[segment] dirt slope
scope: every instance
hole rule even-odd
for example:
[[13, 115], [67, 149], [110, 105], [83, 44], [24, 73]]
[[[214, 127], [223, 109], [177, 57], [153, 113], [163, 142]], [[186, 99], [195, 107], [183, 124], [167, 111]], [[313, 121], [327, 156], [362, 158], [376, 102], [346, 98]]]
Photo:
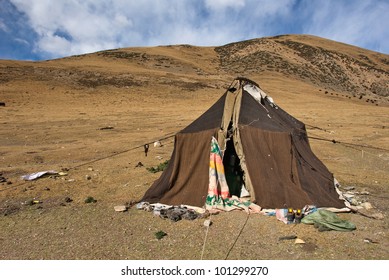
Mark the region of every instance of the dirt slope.
[[[0, 259], [199, 259], [203, 253], [205, 259], [355, 259], [388, 259], [389, 193], [389, 56], [313, 36], [286, 35], [258, 39], [216, 47], [198, 47], [186, 45], [118, 49], [42, 62], [0, 61], [0, 101], [6, 104], [0, 108], [0, 175], [3, 179], [0, 185]], [[343, 186], [354, 186], [356, 191], [364, 193], [358, 199], [369, 202], [375, 207], [366, 214], [382, 214], [384, 219], [372, 219], [356, 214], [341, 214], [342, 218], [354, 221], [358, 230], [349, 233], [319, 232], [309, 225], [285, 225], [274, 218], [235, 212], [215, 215], [202, 253], [205, 234], [203, 220], [172, 222], [156, 218], [152, 214], [134, 209], [121, 213], [114, 212], [113, 206], [139, 199], [160, 173], [153, 174], [146, 170], [170, 158], [174, 139], [169, 137], [196, 119], [222, 95], [235, 76], [244, 76], [257, 82], [285, 110], [307, 124], [309, 136], [339, 141], [348, 145], [311, 139], [312, 149], [334, 174]], [[33, 182], [23, 182], [19, 176], [43, 170], [67, 171], [68, 176], [40, 179]], [[278, 241], [279, 237], [294, 234], [306, 241], [306, 245], [296, 245], [291, 241]], [[142, 146], [162, 138], [163, 147], [156, 148], [152, 145], [146, 158]], [[154, 235], [160, 229], [169, 235], [158, 241]], [[98, 201], [89, 205], [83, 201], [90, 195]], [[42, 203], [30, 205], [33, 199]], [[136, 167], [140, 161], [144, 167]]]

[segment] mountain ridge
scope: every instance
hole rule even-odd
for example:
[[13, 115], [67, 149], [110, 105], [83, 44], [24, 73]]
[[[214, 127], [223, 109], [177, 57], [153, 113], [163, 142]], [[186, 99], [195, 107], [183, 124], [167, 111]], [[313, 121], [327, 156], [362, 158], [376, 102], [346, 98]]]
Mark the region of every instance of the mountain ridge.
[[341, 92], [351, 97], [363, 97], [382, 102], [389, 102], [389, 56], [354, 46], [310, 35], [280, 35], [272, 37], [266, 37], [231, 43], [222, 46], [212, 47], [201, 47], [189, 45], [172, 45], [152, 47], [121, 48], [45, 61], [34, 62], [12, 61], [0, 60], [0, 82], [6, 82], [28, 76], [32, 80], [42, 80], [53, 82], [68, 83], [70, 87], [90, 87], [94, 88], [104, 86], [122, 87], [141, 86], [152, 81], [164, 85], [171, 83], [178, 85], [187, 90], [195, 90], [205, 87], [220, 87], [233, 77], [240, 76], [249, 76], [276, 75], [298, 80], [326, 90]]

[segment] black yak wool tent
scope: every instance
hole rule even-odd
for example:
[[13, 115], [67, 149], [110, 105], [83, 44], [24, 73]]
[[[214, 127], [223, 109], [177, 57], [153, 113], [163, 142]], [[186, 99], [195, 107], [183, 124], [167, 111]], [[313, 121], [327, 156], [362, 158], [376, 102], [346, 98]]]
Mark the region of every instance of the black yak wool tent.
[[267, 96], [256, 83], [245, 78], [236, 78], [222, 97], [202, 115], [191, 124], [175, 135], [174, 149], [168, 165], [162, 174], [145, 193], [142, 201], [152, 203], [157, 202], [170, 205], [188, 205], [201, 207], [217, 202], [228, 203], [228, 199], [233, 195], [239, 198], [245, 196], [253, 203], [263, 208], [302, 208], [306, 205], [341, 208], [345, 207], [344, 201], [339, 198], [333, 175], [311, 150], [304, 124], [287, 113], [274, 103], [271, 97]]

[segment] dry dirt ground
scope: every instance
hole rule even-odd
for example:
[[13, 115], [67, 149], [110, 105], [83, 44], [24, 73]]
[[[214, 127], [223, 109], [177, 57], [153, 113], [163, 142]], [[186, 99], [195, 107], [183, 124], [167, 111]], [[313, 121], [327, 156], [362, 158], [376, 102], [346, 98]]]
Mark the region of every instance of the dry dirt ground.
[[[174, 140], [169, 136], [182, 129], [209, 108], [225, 92], [233, 76], [214, 76], [215, 86], [185, 91], [175, 85], [154, 86], [152, 73], [148, 75], [149, 83], [123, 87], [71, 87], [65, 84], [25, 79], [0, 83], [0, 99], [6, 106], [0, 108], [0, 175], [6, 179], [0, 186], [0, 259], [201, 259], [313, 259], [389, 259], [389, 107], [383, 103], [378, 106], [355, 98], [349, 98], [341, 92], [327, 92], [322, 88], [275, 74], [252, 75], [248, 77], [259, 83], [282, 108], [307, 124], [309, 136], [330, 139], [354, 144], [353, 146], [311, 139], [311, 148], [334, 174], [342, 186], [354, 186], [357, 192], [367, 191], [358, 199], [369, 202], [375, 207], [364, 214], [382, 214], [384, 219], [374, 219], [354, 213], [340, 214], [341, 218], [352, 221], [358, 228], [351, 232], [319, 232], [311, 225], [286, 225], [272, 217], [240, 212], [221, 213], [211, 217], [213, 223], [207, 235], [202, 219], [191, 221], [183, 220], [176, 223], [156, 217], [151, 213], [131, 208], [126, 212], [114, 212], [114, 206], [138, 200], [161, 173], [150, 173], [145, 167], [154, 167], [170, 158]], [[67, 176], [42, 178], [31, 182], [22, 181], [19, 176], [43, 170], [66, 170]], [[162, 138], [163, 147], [155, 148], [152, 144], [146, 158], [142, 145]], [[279, 237], [294, 235], [304, 240], [306, 244], [294, 244], [294, 240], [279, 241]], [[168, 234], [159, 240], [154, 236], [159, 230]], [[95, 198], [96, 203], [84, 203], [88, 196]], [[362, 145], [370, 145], [381, 149], [367, 148]], [[186, 83], [191, 77], [179, 78]], [[32, 204], [31, 200], [38, 200], [40, 204]], [[140, 161], [144, 167], [136, 167]]]

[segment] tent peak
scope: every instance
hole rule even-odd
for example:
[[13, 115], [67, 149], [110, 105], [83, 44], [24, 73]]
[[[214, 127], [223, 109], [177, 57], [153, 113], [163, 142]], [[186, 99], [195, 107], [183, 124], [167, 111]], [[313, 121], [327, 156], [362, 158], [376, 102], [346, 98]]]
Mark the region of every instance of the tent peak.
[[249, 83], [259, 88], [260, 88], [259, 84], [258, 84], [255, 82], [247, 78], [243, 77], [238, 77], [234, 80], [237, 80], [241, 82]]

